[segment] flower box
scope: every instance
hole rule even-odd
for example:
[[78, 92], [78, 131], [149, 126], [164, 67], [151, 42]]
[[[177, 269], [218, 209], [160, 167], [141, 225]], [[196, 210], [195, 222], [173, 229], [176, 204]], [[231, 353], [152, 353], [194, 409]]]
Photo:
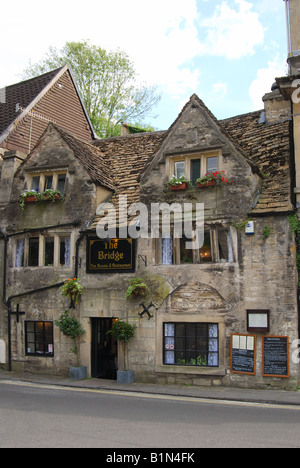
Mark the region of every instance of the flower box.
[[170, 188], [172, 191], [187, 190], [188, 186], [189, 185], [185, 182], [179, 185], [170, 185]]
[[24, 201], [26, 202], [24, 203], [31, 203], [36, 202], [36, 196], [32, 195], [28, 196], [27, 196]]
[[209, 181], [211, 182], [202, 183], [204, 184], [199, 183], [197, 184], [199, 188], [214, 187], [216, 186], [217, 182], [215, 181]]

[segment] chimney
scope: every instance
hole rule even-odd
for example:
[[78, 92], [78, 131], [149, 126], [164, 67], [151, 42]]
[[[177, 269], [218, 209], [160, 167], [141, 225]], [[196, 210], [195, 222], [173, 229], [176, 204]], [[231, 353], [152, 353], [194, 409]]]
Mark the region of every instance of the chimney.
[[296, 75], [300, 73], [300, 31], [299, 27], [300, 21], [300, 0], [284, 0], [286, 7], [287, 36], [288, 46], [288, 62], [290, 69], [290, 75]]
[[127, 125], [122, 122], [121, 123], [121, 136], [125, 136], [130, 134], [130, 131]]
[[13, 151], [6, 151], [3, 155], [3, 159], [1, 171], [0, 188], [0, 203], [9, 202], [11, 194], [14, 175], [17, 169], [24, 158], [24, 155], [15, 150]]
[[287, 120], [291, 120], [291, 106], [289, 100], [286, 100], [281, 93], [278, 85], [274, 82], [270, 93], [266, 93], [262, 99], [264, 103], [264, 111], [263, 122], [267, 124], [272, 124], [281, 122]]

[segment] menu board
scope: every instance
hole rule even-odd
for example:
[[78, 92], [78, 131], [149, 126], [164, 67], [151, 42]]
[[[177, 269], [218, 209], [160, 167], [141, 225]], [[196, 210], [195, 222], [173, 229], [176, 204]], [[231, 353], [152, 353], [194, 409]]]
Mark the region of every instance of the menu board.
[[256, 375], [256, 336], [252, 335], [232, 334], [231, 337], [231, 372], [235, 373], [252, 375]]
[[290, 378], [289, 363], [289, 337], [283, 336], [263, 336], [263, 376], [268, 377], [270, 376], [275, 377]]

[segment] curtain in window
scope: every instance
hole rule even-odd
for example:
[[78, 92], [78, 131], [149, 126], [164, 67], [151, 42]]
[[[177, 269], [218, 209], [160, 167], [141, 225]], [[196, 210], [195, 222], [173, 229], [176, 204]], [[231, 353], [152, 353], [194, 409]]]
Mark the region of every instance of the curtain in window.
[[171, 238], [163, 238], [162, 241], [162, 264], [165, 265], [172, 265], [173, 263], [173, 239]]
[[25, 240], [23, 239], [21, 239], [17, 241], [16, 258], [15, 266], [18, 268], [19, 267], [23, 267], [24, 265], [24, 256]]

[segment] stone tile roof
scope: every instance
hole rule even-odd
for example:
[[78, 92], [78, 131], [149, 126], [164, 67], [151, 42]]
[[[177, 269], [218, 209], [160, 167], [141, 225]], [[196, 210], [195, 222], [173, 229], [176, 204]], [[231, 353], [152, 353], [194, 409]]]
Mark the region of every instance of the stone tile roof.
[[37, 77], [12, 85], [5, 87], [5, 102], [0, 104], [0, 136], [15, 120], [19, 114], [16, 110], [16, 106], [18, 103], [21, 107], [26, 108], [40, 93], [51, 81], [62, 68], [54, 70]]
[[264, 123], [260, 124], [259, 122], [262, 111], [258, 111], [226, 119], [220, 122], [225, 129], [239, 144], [247, 154], [250, 159], [258, 166], [263, 176], [264, 176], [261, 195], [255, 208], [253, 209], [252, 214], [265, 214], [275, 212], [287, 212], [293, 210], [291, 199], [290, 154], [291, 155], [289, 121], [285, 121], [269, 125]]
[[[119, 195], [127, 195], [127, 206], [140, 201], [140, 189], [139, 178], [142, 172], [145, 168], [147, 164], [160, 147], [168, 132], [155, 132], [151, 133], [144, 133], [129, 135], [122, 137], [116, 137], [100, 140], [93, 142], [96, 148], [100, 151], [104, 161], [108, 164], [113, 175], [113, 183], [116, 188], [116, 192], [112, 197], [109, 202], [115, 205], [118, 212], [118, 199]], [[98, 220], [97, 217], [91, 227], [93, 230], [95, 228]]]
[[81, 164], [86, 170], [95, 184], [101, 185], [113, 191], [117, 190], [115, 189], [113, 173], [110, 167], [110, 163], [105, 159], [97, 147], [92, 144], [90, 144], [75, 137], [60, 127], [51, 123], [48, 126], [53, 126], [60, 134], [63, 139], [67, 144]]

